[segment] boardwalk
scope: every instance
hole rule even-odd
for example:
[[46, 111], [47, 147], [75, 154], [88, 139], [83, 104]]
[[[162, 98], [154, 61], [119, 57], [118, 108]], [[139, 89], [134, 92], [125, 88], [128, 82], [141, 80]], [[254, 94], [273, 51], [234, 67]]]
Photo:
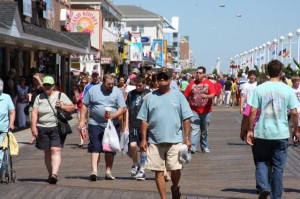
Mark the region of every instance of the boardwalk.
[[[140, 182], [132, 180], [128, 177], [131, 164], [130, 160], [126, 155], [116, 154], [113, 170], [113, 174], [117, 179], [114, 181], [108, 181], [104, 180], [104, 165], [102, 157], [99, 168], [99, 179], [95, 182], [91, 182], [87, 179], [91, 171], [89, 155], [85, 149], [79, 149], [77, 146], [79, 136], [76, 131], [68, 137], [62, 156], [62, 163], [59, 175], [59, 181], [57, 185], [48, 185], [45, 180], [47, 177], [46, 169], [43, 163], [43, 153], [33, 146], [25, 144], [31, 137], [29, 131], [24, 131], [15, 133], [19, 142], [22, 147], [20, 156], [14, 159], [14, 166], [17, 173], [18, 182], [7, 185], [5, 184], [0, 184], [0, 198], [99, 198], [103, 199], [110, 198], [122, 198], [126, 199], [141, 198], [159, 198], [156, 188], [154, 179], [154, 175], [151, 171], [147, 171], [147, 180]], [[257, 198], [255, 191], [255, 187], [254, 166], [250, 148], [239, 140], [240, 115], [236, 107], [227, 109], [223, 107], [214, 108], [213, 117], [209, 130], [209, 140], [211, 152], [210, 154], [197, 153], [192, 156], [192, 163], [184, 165], [182, 173], [181, 190], [184, 198]], [[289, 147], [289, 155], [287, 165], [284, 174], [284, 185], [283, 198], [300, 198], [300, 148]], [[170, 191], [171, 182], [167, 182], [168, 198], [171, 198]], [[71, 124], [75, 125], [77, 120], [73, 120]]]

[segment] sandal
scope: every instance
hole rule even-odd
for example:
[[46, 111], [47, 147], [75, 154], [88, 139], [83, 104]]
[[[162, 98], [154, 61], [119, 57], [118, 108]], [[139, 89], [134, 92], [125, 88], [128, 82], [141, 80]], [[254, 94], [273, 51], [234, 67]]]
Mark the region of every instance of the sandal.
[[51, 174], [51, 176], [49, 178], [49, 184], [56, 184], [58, 180], [57, 177], [57, 175], [55, 174]]

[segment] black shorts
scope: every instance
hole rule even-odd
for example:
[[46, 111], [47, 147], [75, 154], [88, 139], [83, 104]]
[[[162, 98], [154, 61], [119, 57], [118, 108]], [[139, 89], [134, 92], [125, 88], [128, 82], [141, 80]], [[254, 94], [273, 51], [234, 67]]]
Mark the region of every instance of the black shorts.
[[43, 127], [37, 126], [38, 134], [36, 141], [36, 148], [43, 150], [50, 150], [51, 147], [63, 147], [66, 138], [66, 134], [65, 136], [62, 136], [59, 134], [57, 126], [53, 127]]
[[139, 145], [141, 141], [141, 130], [139, 129], [129, 129], [129, 143], [136, 142], [138, 146], [139, 146]]

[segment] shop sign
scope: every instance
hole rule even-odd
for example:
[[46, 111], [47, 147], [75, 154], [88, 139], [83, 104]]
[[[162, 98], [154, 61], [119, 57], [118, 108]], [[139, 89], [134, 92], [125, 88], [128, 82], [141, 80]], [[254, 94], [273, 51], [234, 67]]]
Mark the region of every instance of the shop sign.
[[72, 10], [72, 14], [69, 16], [71, 19], [69, 25], [69, 30], [72, 32], [85, 32], [90, 34], [91, 42], [92, 47], [93, 47], [99, 50], [100, 48], [100, 39], [99, 41], [100, 35], [100, 26], [102, 22], [102, 18], [99, 10]]
[[112, 63], [112, 61], [110, 57], [101, 57], [101, 59], [100, 63], [103, 65], [111, 65]]
[[149, 36], [142, 36], [141, 38], [141, 42], [144, 43], [150, 43], [151, 39], [151, 37]]

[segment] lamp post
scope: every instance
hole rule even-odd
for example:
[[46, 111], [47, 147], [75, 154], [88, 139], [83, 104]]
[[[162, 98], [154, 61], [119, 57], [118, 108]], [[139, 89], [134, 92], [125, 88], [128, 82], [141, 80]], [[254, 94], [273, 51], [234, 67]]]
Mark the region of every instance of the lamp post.
[[263, 64], [266, 64], [266, 44], [264, 44], [262, 45], [263, 49], [263, 57], [264, 55], [263, 60]]
[[281, 47], [281, 62], [283, 62], [283, 42], [285, 39], [285, 37], [284, 36], [280, 36], [279, 41], [280, 39]]
[[249, 66], [249, 68], [253, 69], [252, 68], [252, 60], [251, 62], [252, 58], [252, 54], [251, 50], [248, 51], [249, 55], [248, 58], [249, 62], [248, 60]]
[[262, 46], [259, 46], [259, 65], [258, 69], [261, 70], [261, 66], [262, 64], [261, 59], [262, 57], [261, 56]]
[[300, 27], [298, 30], [297, 28], [296, 34], [297, 32], [298, 40], [298, 47], [297, 45], [298, 49], [298, 51], [297, 54], [298, 52], [297, 56], [297, 60], [298, 64], [300, 60], [299, 61], [300, 57], [299, 59], [300, 55], [299, 53], [300, 49]]
[[274, 39], [273, 42], [275, 45], [275, 59], [277, 59], [277, 43], [278, 43], [277, 39]]
[[268, 49], [267, 50], [267, 64], [269, 61], [269, 50], [270, 52], [269, 48], [271, 44], [271, 42], [269, 40], [266, 44]]
[[258, 50], [258, 47], [256, 47], [254, 48], [255, 54], [255, 61], [256, 65], [258, 65], [257, 62], [257, 58], [258, 58], [257, 54]]
[[291, 66], [292, 60], [292, 50], [291, 46], [293, 35], [290, 31], [288, 34], [289, 44], [289, 56], [290, 60], [289, 58], [289, 63]]
[[244, 71], [243, 62], [243, 54], [242, 53], [239, 55], [240, 59], [240, 63], [241, 69], [242, 67]]

